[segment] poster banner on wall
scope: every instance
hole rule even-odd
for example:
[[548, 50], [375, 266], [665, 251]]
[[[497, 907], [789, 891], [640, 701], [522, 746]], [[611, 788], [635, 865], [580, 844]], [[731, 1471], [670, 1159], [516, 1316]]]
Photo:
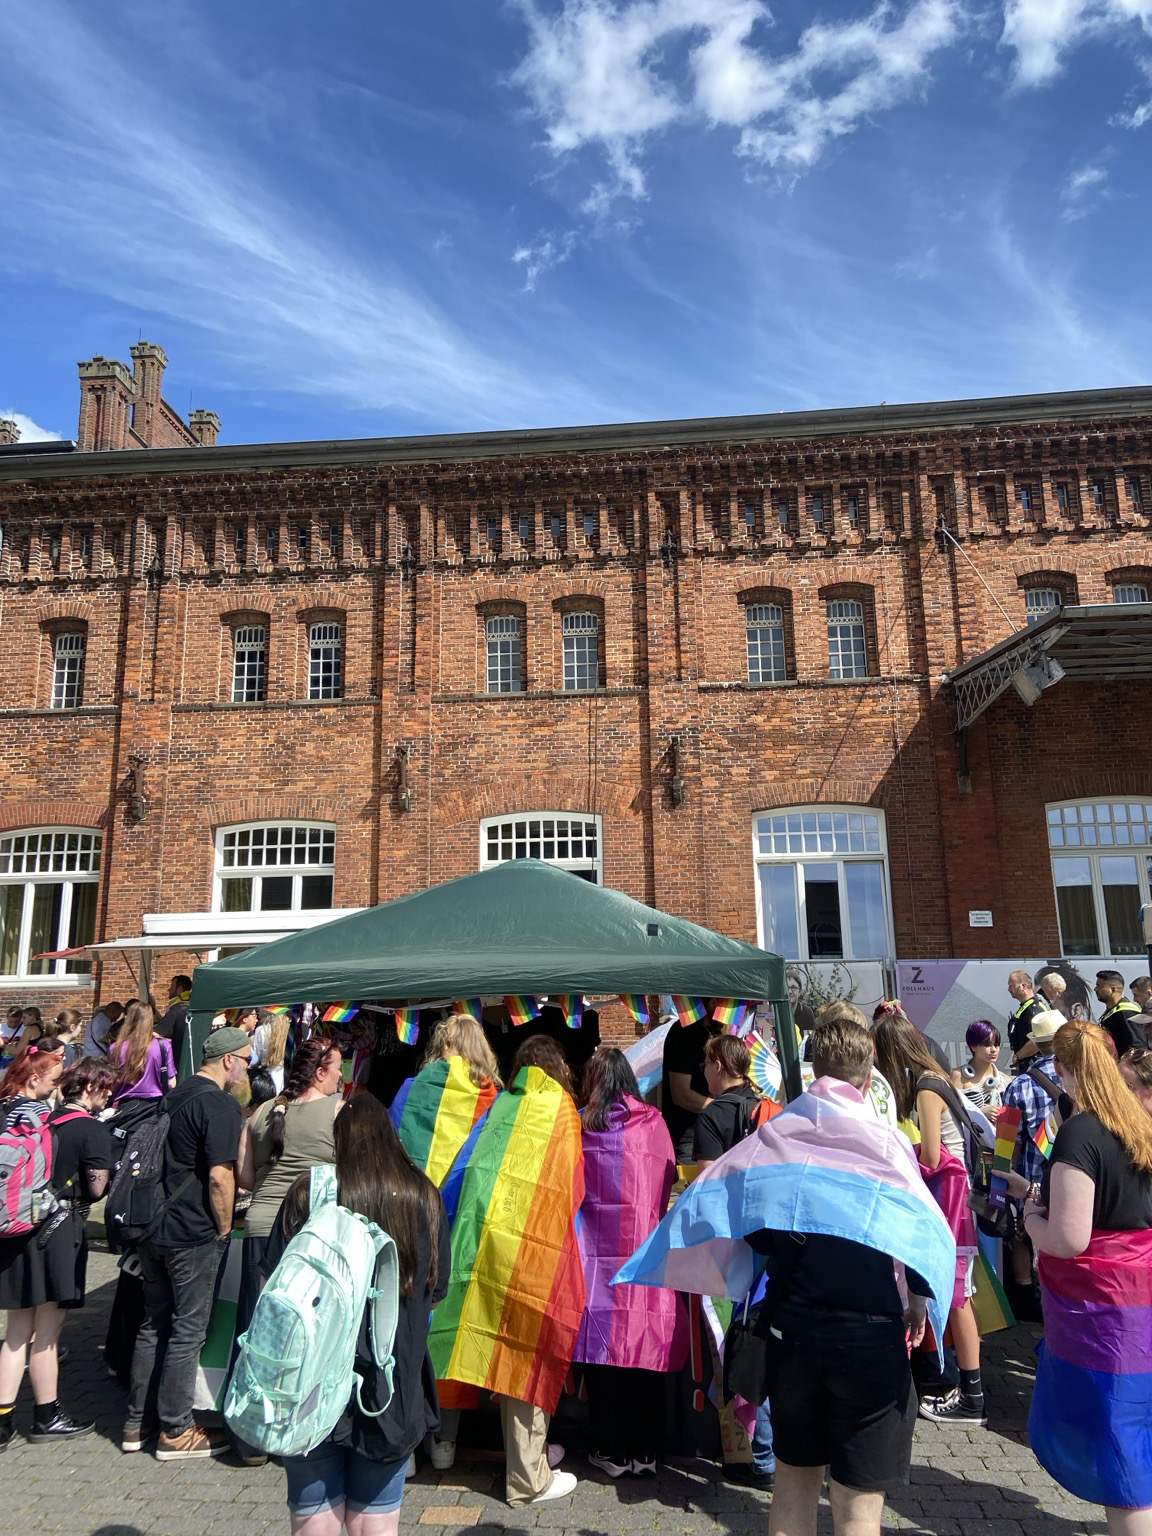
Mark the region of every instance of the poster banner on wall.
[[[794, 1013], [803, 1028], [810, 1028], [815, 1014], [825, 1002], [835, 999], [851, 1001], [863, 1010], [870, 1020], [875, 1004], [885, 996], [885, 967], [880, 961], [832, 961], [786, 961], [786, 979]], [[767, 1004], [758, 1005], [756, 1015], [761, 1032], [771, 1031], [771, 1009]]]

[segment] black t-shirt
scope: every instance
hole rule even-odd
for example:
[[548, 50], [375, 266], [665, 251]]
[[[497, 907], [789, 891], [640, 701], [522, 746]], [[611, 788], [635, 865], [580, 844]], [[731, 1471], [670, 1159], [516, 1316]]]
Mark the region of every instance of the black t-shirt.
[[717, 1096], [698, 1116], [695, 1123], [693, 1156], [698, 1161], [702, 1159], [712, 1161], [744, 1139], [751, 1127], [752, 1118], [761, 1099], [751, 1084], [743, 1083]]
[[176, 1195], [150, 1241], [162, 1246], [183, 1247], [198, 1246], [218, 1236], [209, 1200], [209, 1169], [214, 1165], [234, 1163], [237, 1155], [242, 1122], [241, 1108], [235, 1098], [204, 1076], [192, 1075], [168, 1094], [164, 1103], [171, 1119], [164, 1159], [163, 1198]]
[[[749, 1235], [746, 1240], [753, 1250], [767, 1257], [770, 1278], [784, 1265], [786, 1275], [781, 1302], [782, 1307], [831, 1309], [875, 1315], [901, 1315], [902, 1308], [891, 1257], [845, 1238], [822, 1234], [797, 1235], [765, 1229]], [[909, 1292], [921, 1296], [930, 1295], [930, 1287], [917, 1272], [905, 1268]]]
[[1033, 1019], [1037, 1012], [1045, 1011], [1047, 1006], [1043, 999], [1035, 995], [1019, 1006], [1017, 1011], [1010, 1016], [1008, 1022], [1008, 1042], [1013, 1053], [1018, 1053], [1028, 1041]]
[[1134, 1168], [1122, 1142], [1090, 1112], [1085, 1111], [1074, 1115], [1060, 1126], [1042, 1182], [1041, 1203], [1047, 1205], [1051, 1167], [1059, 1162], [1086, 1172], [1094, 1182], [1093, 1228], [1104, 1230], [1138, 1230], [1152, 1227], [1152, 1174]]
[[1106, 1011], [1100, 1021], [1101, 1026], [1109, 1032], [1115, 1045], [1118, 1056], [1122, 1056], [1126, 1051], [1135, 1047], [1144, 1047], [1147, 1043], [1142, 1025], [1135, 1022], [1136, 1018], [1141, 1016], [1138, 1007], [1130, 1002], [1123, 1002]]
[[88, 1199], [84, 1170], [110, 1170], [114, 1165], [112, 1136], [107, 1126], [86, 1112], [79, 1111], [72, 1106], [65, 1106], [50, 1117], [55, 1141], [52, 1172], [52, 1188], [64, 1198], [84, 1202]]
[[703, 1070], [703, 1052], [711, 1031], [709, 1023], [702, 1020], [687, 1026], [673, 1024], [664, 1042], [662, 1081], [662, 1112], [679, 1161], [689, 1161], [693, 1155], [693, 1137], [697, 1116], [695, 1112], [681, 1108], [673, 1102], [670, 1079], [672, 1073], [689, 1074], [691, 1089], [703, 1096], [708, 1096], [708, 1085]]

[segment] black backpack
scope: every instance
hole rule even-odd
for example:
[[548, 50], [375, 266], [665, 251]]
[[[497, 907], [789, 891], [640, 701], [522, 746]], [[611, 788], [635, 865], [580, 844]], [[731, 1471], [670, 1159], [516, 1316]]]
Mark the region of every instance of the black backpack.
[[168, 1197], [164, 1197], [162, 1183], [170, 1120], [166, 1104], [162, 1099], [156, 1101], [155, 1112], [135, 1122], [127, 1131], [125, 1144], [111, 1182], [105, 1203], [105, 1229], [110, 1252], [122, 1252], [150, 1236], [168, 1209], [197, 1176], [193, 1168]]

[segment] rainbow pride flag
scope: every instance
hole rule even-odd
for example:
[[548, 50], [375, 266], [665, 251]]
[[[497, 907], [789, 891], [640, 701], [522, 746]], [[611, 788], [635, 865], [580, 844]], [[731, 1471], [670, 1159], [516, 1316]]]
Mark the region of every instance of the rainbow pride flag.
[[1152, 1458], [1149, 1426], [1152, 1422], [1152, 1229], [1124, 1231], [1095, 1230], [1085, 1251], [1071, 1260], [1039, 1254], [1038, 1265], [1043, 1304], [1045, 1336], [1040, 1346], [1027, 1430], [1032, 1448], [1041, 1465], [1063, 1486], [1084, 1502], [1134, 1509], [1152, 1506]]
[[478, 1024], [483, 1024], [483, 1006], [481, 997], [472, 998], [457, 998], [452, 1000], [450, 1005], [452, 1013], [464, 1015], [470, 1017]]
[[276, 1015], [285, 1015], [291, 1012], [293, 1005], [289, 1004], [268, 1004], [264, 1006], [266, 1012]]
[[677, 1015], [682, 1026], [687, 1026], [706, 1016], [708, 1009], [702, 998], [676, 995], [671, 995], [671, 1004]]
[[1050, 1113], [1038, 1127], [1033, 1137], [1033, 1142], [1037, 1150], [1046, 1160], [1050, 1158], [1058, 1127], [1055, 1125], [1054, 1116]]
[[650, 1023], [650, 1012], [646, 995], [640, 994], [619, 994], [619, 998], [637, 1025], [646, 1026]]
[[576, 1215], [585, 1190], [579, 1117], [569, 1094], [537, 1066], [527, 1066], [493, 1105], [468, 1157], [452, 1232], [452, 1261], [447, 1293], [432, 1314], [427, 1346], [437, 1378], [488, 1389], [554, 1412], [564, 1386], [585, 1304], [585, 1282], [577, 1240]]
[[1003, 1106], [998, 1110], [995, 1125], [995, 1141], [993, 1151], [993, 1170], [998, 1173], [1005, 1173], [1011, 1170], [1011, 1162], [1019, 1132], [1022, 1116], [1021, 1108], [1013, 1106]]
[[393, 1010], [397, 1036], [402, 1044], [413, 1046], [418, 1043], [420, 1012], [419, 1007], [399, 1007]]
[[564, 1012], [565, 1022], [569, 1029], [579, 1029], [582, 1023], [584, 1000], [582, 995], [576, 994], [556, 994], [551, 997], [550, 1001]]
[[712, 1009], [712, 1020], [724, 1025], [731, 1033], [739, 1033], [755, 1011], [755, 1004], [745, 1001], [725, 998], [716, 1000]]
[[505, 996], [504, 1001], [512, 1024], [518, 1026], [526, 1025], [539, 1016], [541, 1011], [540, 1005], [534, 997], [519, 995], [514, 996]]
[[343, 1001], [329, 1004], [323, 1011], [320, 1018], [320, 1023], [345, 1023], [351, 1021], [360, 1010], [361, 1006], [360, 1002]]
[[409, 1157], [437, 1186], [442, 1186], [462, 1149], [482, 1123], [497, 1094], [496, 1085], [490, 1082], [478, 1087], [472, 1080], [466, 1063], [460, 1055], [431, 1061], [400, 1086], [389, 1112]]

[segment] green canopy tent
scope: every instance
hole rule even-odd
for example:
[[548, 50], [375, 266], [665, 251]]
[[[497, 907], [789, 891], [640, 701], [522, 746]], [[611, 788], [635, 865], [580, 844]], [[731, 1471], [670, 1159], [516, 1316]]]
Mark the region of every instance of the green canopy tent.
[[[190, 1050], [196, 1060], [215, 1012], [245, 1004], [384, 999], [411, 1001], [458, 996], [661, 993], [771, 1001], [778, 1021], [792, 1018], [781, 957], [648, 907], [615, 890], [602, 888], [535, 859], [510, 861], [197, 968], [192, 976]], [[788, 1097], [799, 1092], [799, 1070], [792, 1029], [780, 1028]]]

